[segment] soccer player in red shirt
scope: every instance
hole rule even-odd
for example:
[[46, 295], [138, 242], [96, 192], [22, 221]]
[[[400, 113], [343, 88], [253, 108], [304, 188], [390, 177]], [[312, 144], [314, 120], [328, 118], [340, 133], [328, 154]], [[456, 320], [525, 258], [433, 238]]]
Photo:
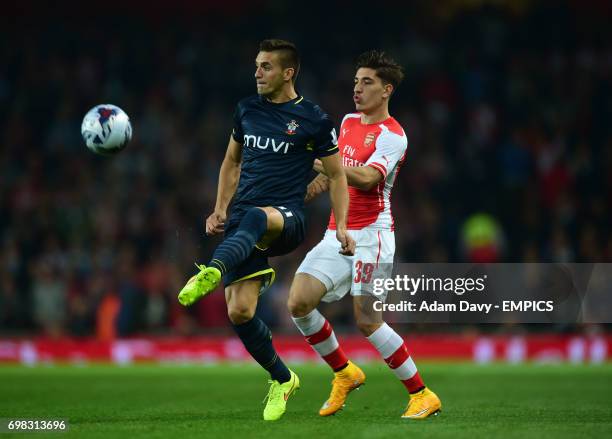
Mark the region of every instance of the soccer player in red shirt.
[[[288, 301], [288, 307], [296, 325], [307, 341], [335, 372], [331, 394], [319, 411], [320, 416], [332, 415], [342, 408], [349, 393], [365, 382], [365, 373], [348, 359], [339, 345], [330, 323], [315, 309], [321, 300], [328, 302], [339, 300], [350, 291], [354, 301], [354, 309], [357, 326], [378, 351], [410, 394], [408, 405], [402, 417], [410, 419], [423, 419], [440, 411], [441, 403], [438, 397], [425, 386], [402, 338], [382, 320], [382, 313], [372, 310], [371, 278], [379, 271], [388, 272], [392, 266], [395, 249], [394, 224], [390, 199], [392, 188], [407, 149], [407, 138], [401, 126], [388, 112], [389, 99], [403, 78], [402, 68], [383, 52], [369, 51], [359, 56], [354, 81], [354, 100], [357, 112], [344, 116], [339, 133], [339, 146], [348, 183], [350, 200], [347, 227], [357, 244], [354, 256], [348, 256], [338, 253], [341, 249], [335, 238], [336, 223], [332, 213], [324, 239], [309, 252], [298, 269], [292, 284]], [[328, 189], [327, 179], [320, 163], [315, 163], [315, 169], [320, 173], [308, 187], [307, 200]]]

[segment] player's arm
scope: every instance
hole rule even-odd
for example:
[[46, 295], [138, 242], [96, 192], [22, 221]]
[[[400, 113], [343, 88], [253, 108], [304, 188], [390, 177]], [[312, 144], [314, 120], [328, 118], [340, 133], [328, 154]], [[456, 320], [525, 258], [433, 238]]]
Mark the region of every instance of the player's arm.
[[[373, 167], [369, 166], [356, 167], [348, 166], [344, 166], [344, 170], [347, 179], [348, 185], [355, 187], [362, 190], [369, 190], [376, 186], [383, 178], [382, 173]], [[316, 160], [313, 167], [315, 171], [319, 172], [325, 175], [325, 171], [320, 161]]]
[[320, 173], [307, 185], [307, 192], [305, 197], [305, 201], [307, 202], [313, 199], [313, 198], [326, 191], [329, 190], [329, 179], [325, 174]]
[[220, 169], [216, 202], [214, 212], [206, 219], [206, 233], [212, 235], [223, 232], [224, 223], [227, 217], [227, 209], [236, 191], [239, 180], [242, 157], [242, 145], [235, 140], [231, 135], [228, 147]]
[[336, 153], [321, 158], [322, 167], [329, 180], [329, 188], [331, 204], [336, 223], [336, 236], [342, 247], [341, 253], [347, 255], [353, 255], [355, 248], [355, 242], [347, 232], [347, 218], [349, 202], [347, 179], [340, 159], [340, 154]]

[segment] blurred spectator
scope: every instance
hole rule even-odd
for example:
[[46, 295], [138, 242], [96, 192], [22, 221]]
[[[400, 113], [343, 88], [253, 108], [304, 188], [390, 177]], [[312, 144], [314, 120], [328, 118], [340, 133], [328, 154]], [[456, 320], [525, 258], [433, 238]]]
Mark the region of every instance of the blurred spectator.
[[61, 277], [57, 270], [53, 268], [49, 262], [43, 261], [38, 261], [31, 266], [31, 276], [33, 280], [32, 287], [33, 311], [34, 322], [47, 334], [53, 336], [57, 336], [62, 335], [63, 327], [67, 320], [67, 287], [65, 282]]
[[462, 240], [463, 252], [467, 261], [475, 263], [489, 263], [500, 262], [503, 257], [504, 236], [501, 228], [497, 221], [492, 216], [485, 213], [479, 213], [473, 215], [467, 219], [462, 228]]

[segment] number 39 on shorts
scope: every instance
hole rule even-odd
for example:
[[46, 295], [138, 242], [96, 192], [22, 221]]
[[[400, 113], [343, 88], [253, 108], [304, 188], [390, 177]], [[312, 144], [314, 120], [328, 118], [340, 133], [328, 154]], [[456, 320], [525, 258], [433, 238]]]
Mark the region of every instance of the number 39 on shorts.
[[370, 283], [371, 281], [372, 275], [374, 271], [374, 264], [370, 263], [364, 263], [360, 260], [357, 260], [354, 267], [355, 276], [352, 283]]

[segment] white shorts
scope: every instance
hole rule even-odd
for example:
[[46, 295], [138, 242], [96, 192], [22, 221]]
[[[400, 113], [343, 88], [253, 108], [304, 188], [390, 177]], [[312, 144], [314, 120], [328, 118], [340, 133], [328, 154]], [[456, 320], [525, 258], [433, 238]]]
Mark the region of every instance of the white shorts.
[[[355, 256], [346, 256], [339, 253], [341, 247], [336, 238], [336, 230], [327, 230], [323, 238], [307, 255], [297, 270], [297, 273], [307, 273], [319, 280], [325, 285], [327, 292], [322, 299], [325, 303], [339, 300], [351, 290], [351, 295], [371, 295], [374, 278], [390, 277], [391, 273], [395, 249], [395, 237], [393, 231], [385, 230], [362, 229], [348, 231], [356, 242]], [[384, 302], [386, 294], [376, 296]]]

